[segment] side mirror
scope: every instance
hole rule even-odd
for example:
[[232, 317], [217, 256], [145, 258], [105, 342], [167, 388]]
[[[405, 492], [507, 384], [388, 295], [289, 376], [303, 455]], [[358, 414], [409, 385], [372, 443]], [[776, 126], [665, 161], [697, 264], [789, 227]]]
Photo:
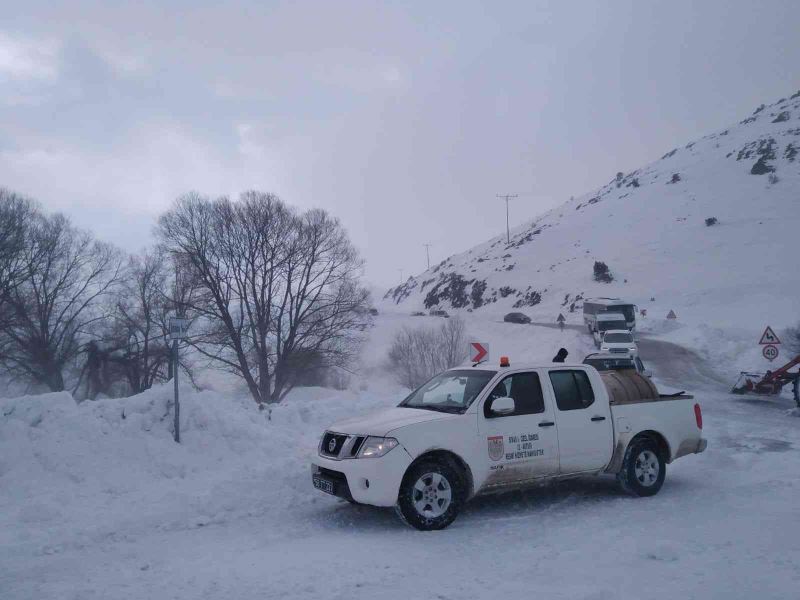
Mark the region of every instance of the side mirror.
[[495, 399], [494, 399], [491, 405], [491, 413], [497, 416], [501, 416], [513, 414], [515, 410], [515, 402], [513, 398], [509, 397], [500, 397]]
[[652, 378], [652, 372], [648, 369], [646, 369], [641, 373], [645, 376], [649, 378]]

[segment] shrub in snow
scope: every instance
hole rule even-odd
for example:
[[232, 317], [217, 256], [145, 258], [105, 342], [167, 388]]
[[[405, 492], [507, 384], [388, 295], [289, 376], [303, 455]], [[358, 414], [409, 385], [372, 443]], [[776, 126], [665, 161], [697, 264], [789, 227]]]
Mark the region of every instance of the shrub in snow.
[[682, 180], [679, 173], [674, 173], [671, 178], [669, 182], [666, 182], [669, 184], [673, 184], [678, 182]]
[[474, 280], [468, 280], [458, 273], [453, 272], [442, 275], [436, 284], [428, 293], [425, 298], [424, 303], [425, 308], [430, 308], [439, 305], [448, 301], [453, 308], [462, 308], [467, 307], [470, 303], [471, 298], [466, 291], [467, 286]]
[[477, 308], [481, 307], [484, 303], [483, 294], [485, 291], [487, 286], [486, 281], [480, 280], [473, 283], [472, 289], [470, 294], [474, 307]]
[[466, 337], [464, 321], [457, 317], [445, 321], [439, 328], [423, 327], [414, 329], [404, 328], [395, 335], [389, 351], [389, 360], [390, 368], [400, 383], [410, 389], [415, 389], [439, 372], [455, 366], [464, 361], [466, 349]]
[[771, 172], [768, 176], [768, 183], [772, 185], [776, 184], [780, 181], [779, 177], [775, 174]]
[[790, 117], [790, 115], [789, 111], [781, 111], [776, 117], [772, 122], [772, 123], [776, 123], [788, 121]]
[[596, 261], [593, 268], [594, 277], [595, 281], [609, 283], [613, 280], [613, 276], [610, 271], [608, 266], [604, 262]]
[[526, 306], [535, 306], [541, 302], [541, 294], [534, 290], [530, 290], [525, 293], [522, 297], [515, 302], [513, 306], [516, 308], [520, 308]]
[[504, 298], [516, 292], [516, 290], [515, 289], [510, 287], [511, 286], [504, 286], [499, 289], [500, 296]]
[[715, 217], [710, 217], [705, 219], [705, 225], [708, 227], [712, 226], [718, 223], [718, 219]]
[[767, 163], [764, 156], [761, 156], [756, 163], [752, 166], [750, 173], [754, 175], [761, 175], [773, 172], [775, 171], [775, 168]]

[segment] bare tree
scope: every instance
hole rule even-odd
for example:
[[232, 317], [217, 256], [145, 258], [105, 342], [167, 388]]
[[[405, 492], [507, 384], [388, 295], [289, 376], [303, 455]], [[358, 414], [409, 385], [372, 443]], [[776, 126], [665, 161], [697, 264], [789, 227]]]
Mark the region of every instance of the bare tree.
[[170, 350], [167, 343], [167, 315], [174, 301], [170, 298], [170, 286], [168, 282], [169, 262], [162, 253], [152, 252], [129, 258], [127, 274], [120, 287], [115, 302], [111, 345], [114, 351], [109, 358], [121, 367], [131, 393], [136, 394], [148, 389], [156, 382], [165, 381], [170, 377]]
[[198, 320], [190, 342], [201, 354], [244, 379], [256, 403], [279, 402], [295, 384], [299, 358], [311, 352], [331, 365], [344, 364], [352, 355], [359, 342], [358, 330], [364, 326], [368, 294], [358, 283], [362, 264], [338, 221], [319, 210], [299, 215], [273, 195], [246, 191], [236, 203], [226, 198], [212, 200], [193, 194], [182, 197], [159, 221], [159, 233], [166, 250], [183, 254], [197, 291], [187, 304]]
[[0, 319], [2, 319], [4, 304], [11, 292], [22, 280], [26, 271], [25, 266], [25, 247], [28, 240], [29, 230], [37, 213], [37, 208], [33, 202], [5, 189], [0, 188]]
[[390, 367], [401, 384], [410, 389], [415, 389], [438, 373], [462, 363], [466, 357], [467, 345], [464, 321], [457, 317], [448, 320], [437, 328], [422, 327], [414, 329], [404, 328], [397, 333], [390, 348], [389, 355]]
[[118, 281], [122, 262], [119, 252], [111, 246], [97, 241], [88, 233], [75, 229], [65, 217], [59, 214], [48, 216], [36, 213], [26, 229], [21, 249], [21, 273], [19, 283], [7, 292], [3, 321], [0, 327], [0, 364], [15, 378], [45, 386], [54, 392], [65, 389], [65, 371], [78, 354], [82, 340], [103, 315], [99, 311], [101, 302]]

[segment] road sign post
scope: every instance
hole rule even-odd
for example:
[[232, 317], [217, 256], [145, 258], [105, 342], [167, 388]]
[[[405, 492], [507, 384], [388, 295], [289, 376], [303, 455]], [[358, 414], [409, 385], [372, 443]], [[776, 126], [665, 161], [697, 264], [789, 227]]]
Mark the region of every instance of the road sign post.
[[174, 399], [174, 441], [180, 444], [180, 411], [178, 382], [179, 360], [179, 340], [187, 336], [189, 321], [183, 318], [171, 317], [169, 320], [169, 337], [172, 341], [173, 367]]
[[468, 346], [469, 350], [470, 362], [476, 363], [488, 360], [489, 354], [489, 346], [487, 343], [475, 342], [469, 342]]
[[770, 326], [767, 326], [764, 331], [760, 339], [759, 344], [763, 346], [762, 351], [762, 356], [771, 362], [779, 356], [779, 350], [778, 345], [780, 345], [781, 341]]

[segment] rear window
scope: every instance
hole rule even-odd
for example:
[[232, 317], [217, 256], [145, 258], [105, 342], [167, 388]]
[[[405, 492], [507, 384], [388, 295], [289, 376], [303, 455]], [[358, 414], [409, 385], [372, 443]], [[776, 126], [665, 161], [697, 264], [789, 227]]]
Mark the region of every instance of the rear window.
[[584, 409], [592, 405], [594, 401], [594, 394], [587, 374], [581, 370], [559, 370], [557, 371], [551, 371], [549, 375], [556, 399], [556, 403], [560, 411], [577, 410]]

